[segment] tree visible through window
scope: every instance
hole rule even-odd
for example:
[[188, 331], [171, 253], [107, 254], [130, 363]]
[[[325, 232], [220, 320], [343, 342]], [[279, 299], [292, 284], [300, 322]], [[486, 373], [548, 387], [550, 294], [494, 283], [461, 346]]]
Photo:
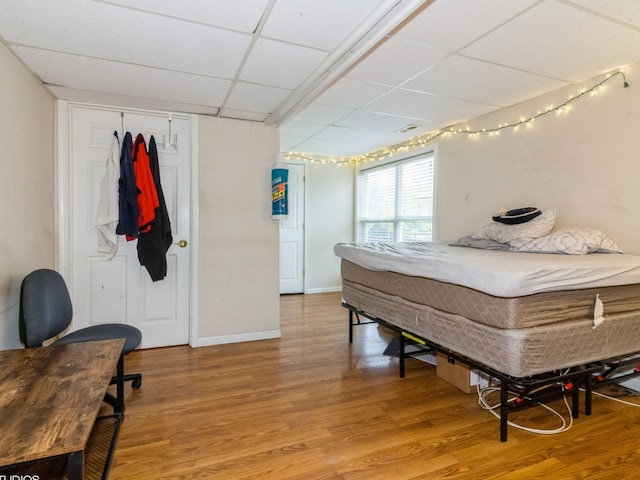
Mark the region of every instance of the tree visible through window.
[[357, 203], [358, 231], [358, 241], [379, 241], [390, 242], [431, 241], [432, 235], [434, 158], [433, 152], [419, 157], [371, 168], [360, 171], [358, 178], [358, 199]]

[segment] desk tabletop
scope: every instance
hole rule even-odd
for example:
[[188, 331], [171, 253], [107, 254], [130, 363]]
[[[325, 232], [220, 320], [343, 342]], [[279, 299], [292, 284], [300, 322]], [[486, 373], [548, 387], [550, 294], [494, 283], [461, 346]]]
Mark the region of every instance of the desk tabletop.
[[0, 352], [0, 432], [0, 467], [32, 460], [66, 454], [83, 450], [89, 437], [107, 388], [113, 375], [124, 346], [124, 339], [115, 339]]

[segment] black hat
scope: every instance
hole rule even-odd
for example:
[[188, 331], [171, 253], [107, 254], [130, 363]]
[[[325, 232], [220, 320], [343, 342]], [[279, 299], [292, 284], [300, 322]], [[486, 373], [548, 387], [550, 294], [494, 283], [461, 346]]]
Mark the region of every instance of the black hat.
[[520, 208], [508, 211], [492, 217], [493, 220], [504, 224], [519, 224], [527, 222], [539, 216], [542, 212], [538, 208], [532, 207], [527, 207], [523, 208]]

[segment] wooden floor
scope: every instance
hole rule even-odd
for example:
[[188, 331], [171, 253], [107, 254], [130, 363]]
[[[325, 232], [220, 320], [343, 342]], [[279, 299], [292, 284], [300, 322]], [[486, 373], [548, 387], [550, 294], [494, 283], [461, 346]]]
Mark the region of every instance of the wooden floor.
[[[132, 392], [127, 386], [127, 410], [109, 479], [230, 479], [316, 480], [325, 479], [364, 480], [441, 479], [640, 479], [640, 409], [596, 396], [591, 417], [580, 416], [569, 431], [556, 435], [539, 435], [509, 427], [509, 441], [500, 443], [498, 420], [478, 406], [476, 394], [465, 394], [436, 376], [435, 367], [417, 360], [408, 360], [406, 378], [399, 379], [397, 358], [382, 355], [392, 335], [377, 324], [357, 327], [352, 346], [348, 342], [347, 312], [340, 304], [340, 294], [291, 295], [281, 297], [281, 339], [191, 349], [185, 346], [139, 351], [127, 356], [127, 370], [144, 373], [142, 390]], [[537, 428], [557, 428], [561, 421], [539, 406], [513, 413], [509, 419]], [[559, 400], [550, 405], [560, 410], [565, 407]], [[640, 404], [637, 397], [626, 398]]]

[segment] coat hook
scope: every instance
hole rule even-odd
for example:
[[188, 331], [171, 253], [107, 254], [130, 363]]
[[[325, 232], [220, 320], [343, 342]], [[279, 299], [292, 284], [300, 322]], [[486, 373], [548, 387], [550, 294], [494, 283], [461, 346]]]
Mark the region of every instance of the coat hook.
[[165, 149], [177, 149], [177, 134], [174, 134], [173, 141], [173, 143], [171, 143], [171, 132], [172, 116], [173, 115], [169, 114], [168, 119], [169, 127], [168, 138], [163, 135], [162, 136], [162, 142], [160, 146]]

